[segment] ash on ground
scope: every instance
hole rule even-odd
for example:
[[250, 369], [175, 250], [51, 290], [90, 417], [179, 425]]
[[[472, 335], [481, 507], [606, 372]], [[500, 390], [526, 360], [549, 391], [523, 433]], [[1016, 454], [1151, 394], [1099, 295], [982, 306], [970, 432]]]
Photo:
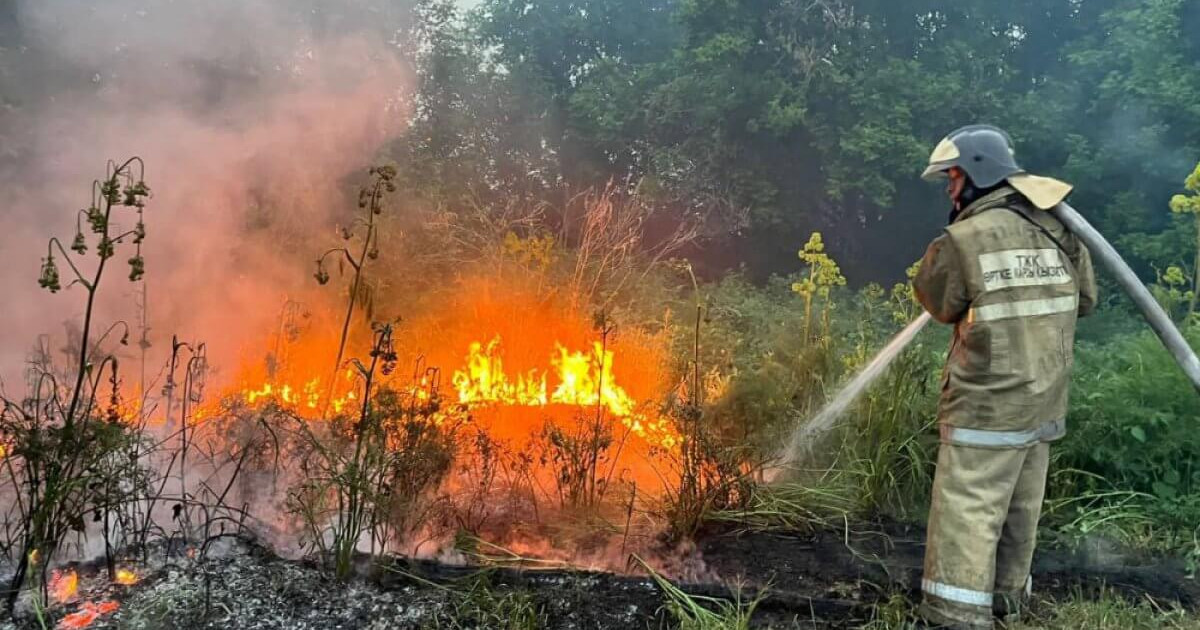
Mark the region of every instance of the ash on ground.
[[[81, 581], [78, 594], [66, 603], [51, 606], [45, 627], [69, 627], [64, 619], [101, 601], [119, 601], [117, 611], [98, 616], [85, 627], [89, 629], [154, 630], [171, 628], [252, 629], [366, 629], [487, 628], [508, 627], [509, 622], [526, 618], [535, 627], [566, 629], [657, 627], [661, 597], [650, 579], [568, 571], [540, 572], [533, 581], [520, 577], [524, 572], [396, 561], [381, 566], [363, 562], [356, 576], [342, 583], [314, 564], [281, 558], [262, 547], [244, 542], [203, 561], [166, 562], [146, 573], [136, 585], [123, 587], [109, 583], [100, 566], [77, 566]], [[42, 627], [28, 604], [22, 606], [16, 620], [0, 620], [0, 630], [22, 630]]]

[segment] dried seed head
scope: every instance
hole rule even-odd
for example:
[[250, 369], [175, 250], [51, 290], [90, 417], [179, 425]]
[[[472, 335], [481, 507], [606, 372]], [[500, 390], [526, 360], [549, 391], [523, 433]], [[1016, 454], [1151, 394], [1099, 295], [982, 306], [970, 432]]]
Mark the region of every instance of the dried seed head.
[[109, 204], [114, 205], [118, 204], [121, 200], [121, 192], [116, 174], [104, 182], [101, 186], [101, 193], [104, 198]]
[[320, 285], [326, 285], [329, 281], [330, 277], [327, 271], [325, 270], [322, 262], [318, 260], [317, 266], [317, 270], [314, 277]]
[[144, 258], [139, 254], [127, 260], [130, 266], [129, 280], [135, 282], [139, 280], [144, 276], [145, 270], [145, 265]]
[[107, 223], [104, 213], [96, 206], [92, 206], [87, 209], [86, 217], [93, 232], [98, 234], [106, 231]]
[[48, 255], [43, 261], [41, 273], [39, 280], [39, 286], [48, 289], [51, 293], [55, 293], [61, 289], [59, 271], [52, 255]]

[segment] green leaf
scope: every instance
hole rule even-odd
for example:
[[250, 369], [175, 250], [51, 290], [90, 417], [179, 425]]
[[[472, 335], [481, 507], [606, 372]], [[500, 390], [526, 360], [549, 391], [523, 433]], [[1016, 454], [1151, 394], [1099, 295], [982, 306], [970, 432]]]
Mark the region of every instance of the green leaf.
[[1164, 475], [1164, 482], [1172, 486], [1178, 486], [1181, 480], [1180, 472], [1176, 469], [1168, 469]]
[[1143, 428], [1139, 426], [1135, 426], [1129, 429], [1131, 435], [1140, 442], [1144, 443], [1148, 440], [1145, 432]]
[[1174, 486], [1161, 482], [1153, 482], [1152, 487], [1155, 495], [1164, 499], [1173, 499], [1178, 495], [1178, 491]]

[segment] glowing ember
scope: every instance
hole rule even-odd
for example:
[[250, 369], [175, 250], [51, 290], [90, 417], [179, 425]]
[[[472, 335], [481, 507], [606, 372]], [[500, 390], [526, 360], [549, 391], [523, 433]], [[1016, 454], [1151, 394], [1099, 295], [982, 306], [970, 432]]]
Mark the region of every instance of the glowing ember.
[[127, 569], [118, 569], [114, 578], [115, 583], [122, 585], [132, 585], [137, 583], [138, 579], [137, 575], [134, 572]]
[[54, 600], [61, 603], [69, 600], [74, 597], [78, 589], [78, 575], [75, 570], [63, 571], [56, 570], [52, 572], [49, 586], [50, 594]]
[[119, 609], [119, 603], [115, 601], [107, 601], [97, 603], [85, 602], [78, 611], [67, 615], [60, 621], [57, 627], [61, 629], [75, 629], [86, 628], [101, 616], [112, 613]]

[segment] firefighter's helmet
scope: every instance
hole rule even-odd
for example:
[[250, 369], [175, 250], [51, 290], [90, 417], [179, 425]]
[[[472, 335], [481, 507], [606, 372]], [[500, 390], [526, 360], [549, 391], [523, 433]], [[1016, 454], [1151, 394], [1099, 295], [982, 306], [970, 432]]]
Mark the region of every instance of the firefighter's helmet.
[[952, 132], [937, 145], [930, 157], [928, 166], [922, 175], [924, 179], [933, 180], [946, 176], [946, 172], [954, 166], [963, 170], [978, 188], [989, 188], [1023, 171], [1015, 160], [1010, 136], [1000, 129], [989, 125], [970, 125]]

